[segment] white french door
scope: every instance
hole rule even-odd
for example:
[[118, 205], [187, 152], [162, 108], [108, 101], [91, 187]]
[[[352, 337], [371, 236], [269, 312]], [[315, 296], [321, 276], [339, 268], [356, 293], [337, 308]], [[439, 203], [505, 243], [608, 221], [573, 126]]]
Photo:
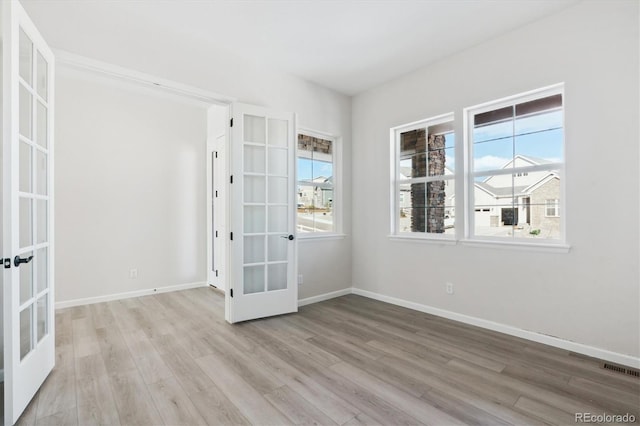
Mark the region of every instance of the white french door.
[[230, 193], [232, 198], [230, 219], [233, 238], [230, 242], [231, 272], [230, 287], [226, 293], [226, 319], [231, 323], [297, 311], [297, 266], [296, 262], [297, 244], [295, 237], [295, 115], [291, 113], [282, 113], [259, 107], [237, 103], [232, 105], [231, 152], [231, 172]]
[[3, 66], [2, 107], [3, 124], [2, 135], [2, 219], [3, 242], [2, 247], [3, 295], [5, 424], [14, 424], [55, 364], [53, 257], [53, 104], [54, 58], [51, 51], [17, 0], [2, 1], [2, 55]]

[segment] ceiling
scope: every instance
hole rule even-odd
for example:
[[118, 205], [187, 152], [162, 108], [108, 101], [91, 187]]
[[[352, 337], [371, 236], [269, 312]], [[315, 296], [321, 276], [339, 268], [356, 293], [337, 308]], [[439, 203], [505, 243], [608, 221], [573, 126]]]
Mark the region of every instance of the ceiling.
[[[171, 55], [173, 50], [189, 45], [196, 52], [229, 52], [260, 67], [268, 67], [289, 73], [349, 95], [361, 92], [477, 44], [575, 4], [577, 0], [269, 0], [22, 0], [25, 8], [52, 47], [108, 62], [117, 60], [116, 52], [125, 46], [130, 55]], [[154, 44], [163, 49], [149, 49]]]

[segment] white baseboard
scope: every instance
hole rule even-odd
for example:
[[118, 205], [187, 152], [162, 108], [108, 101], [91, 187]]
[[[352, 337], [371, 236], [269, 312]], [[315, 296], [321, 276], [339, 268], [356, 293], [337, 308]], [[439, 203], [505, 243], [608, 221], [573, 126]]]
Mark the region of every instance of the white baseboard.
[[[523, 329], [479, 318], [458, 313], [373, 292], [356, 288], [348, 288], [298, 300], [299, 307], [350, 294], [354, 294], [445, 318], [540, 343], [622, 365], [640, 369], [640, 358], [611, 351]], [[57, 302], [54, 306], [58, 309], [82, 305], [105, 302], [154, 294], [209, 286], [206, 282], [184, 284], [101, 296]], [[3, 377], [3, 371], [0, 371], [0, 377]]]
[[618, 353], [603, 349], [531, 331], [521, 329], [507, 325], [446, 310], [404, 300], [356, 288], [352, 288], [352, 293], [358, 295], [381, 301], [453, 320], [510, 335], [592, 357], [635, 368], [640, 368], [640, 358]]
[[298, 305], [299, 307], [315, 303], [346, 295], [352, 293], [352, 289], [350, 288], [340, 290], [331, 292], [319, 295], [298, 300]]
[[139, 290], [93, 297], [56, 302], [54, 308], [59, 309], [83, 305], [99, 303], [130, 298], [139, 297], [149, 295], [176, 291], [208, 286], [207, 282], [194, 282], [196, 283], [191, 283], [168, 286], [163, 287]]

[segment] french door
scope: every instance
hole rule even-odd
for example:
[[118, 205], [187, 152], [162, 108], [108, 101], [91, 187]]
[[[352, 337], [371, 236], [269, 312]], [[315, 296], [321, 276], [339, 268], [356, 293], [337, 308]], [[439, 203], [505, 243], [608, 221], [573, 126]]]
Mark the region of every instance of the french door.
[[5, 424], [13, 425], [54, 366], [55, 360], [53, 259], [53, 104], [54, 56], [17, 0], [1, 1], [2, 13], [2, 58], [3, 64], [2, 107], [3, 126], [2, 133], [2, 251], [3, 293]]
[[226, 293], [226, 319], [231, 323], [297, 311], [297, 266], [296, 262], [297, 244], [295, 237], [295, 118], [294, 113], [282, 113], [259, 107], [236, 103], [232, 107], [230, 187], [231, 201], [230, 230], [231, 276], [229, 289]]

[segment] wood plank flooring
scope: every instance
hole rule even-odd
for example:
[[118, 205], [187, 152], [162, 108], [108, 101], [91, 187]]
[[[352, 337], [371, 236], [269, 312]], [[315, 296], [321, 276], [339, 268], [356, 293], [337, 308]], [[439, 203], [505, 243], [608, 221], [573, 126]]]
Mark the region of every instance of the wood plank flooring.
[[300, 313], [234, 325], [224, 322], [224, 297], [213, 289], [203, 288], [65, 309], [56, 311], [57, 366], [17, 423], [23, 425], [290, 425], [393, 425], [416, 424], [441, 425], [474, 424], [501, 425], [574, 424], [575, 412], [631, 414], [640, 419], [640, 379], [601, 369], [597, 361], [568, 352], [353, 295], [302, 307]]

